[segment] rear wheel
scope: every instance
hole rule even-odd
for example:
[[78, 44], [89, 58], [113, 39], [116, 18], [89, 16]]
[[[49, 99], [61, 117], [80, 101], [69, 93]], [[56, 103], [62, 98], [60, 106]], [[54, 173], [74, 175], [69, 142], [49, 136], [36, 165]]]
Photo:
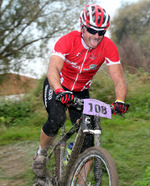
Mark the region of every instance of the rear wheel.
[[91, 186], [117, 186], [119, 185], [118, 176], [117, 172], [116, 167], [112, 158], [106, 150], [100, 147], [91, 147], [85, 151], [80, 155], [72, 169], [69, 177], [67, 186], [76, 186], [77, 184]]

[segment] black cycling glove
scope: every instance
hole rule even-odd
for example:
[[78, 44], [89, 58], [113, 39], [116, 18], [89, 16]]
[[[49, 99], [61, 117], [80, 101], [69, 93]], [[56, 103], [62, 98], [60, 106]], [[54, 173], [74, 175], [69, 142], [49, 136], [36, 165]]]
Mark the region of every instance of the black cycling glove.
[[114, 109], [115, 112], [113, 114], [115, 115], [117, 113], [126, 113], [128, 109], [128, 107], [124, 102], [120, 100], [116, 100], [113, 104], [112, 102], [112, 105]]
[[57, 100], [60, 100], [62, 104], [64, 104], [68, 105], [68, 104], [73, 102], [74, 98], [74, 96], [72, 92], [70, 91], [65, 91], [64, 89], [60, 88], [59, 88], [55, 90], [55, 92]]

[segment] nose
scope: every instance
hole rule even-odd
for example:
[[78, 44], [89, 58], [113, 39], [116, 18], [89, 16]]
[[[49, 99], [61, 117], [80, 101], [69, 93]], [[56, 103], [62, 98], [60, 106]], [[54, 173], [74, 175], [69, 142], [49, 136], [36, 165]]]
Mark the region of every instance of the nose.
[[100, 37], [97, 32], [94, 36], [96, 37], [94, 38], [99, 38]]
[[97, 35], [99, 34], [97, 33], [94, 35], [95, 39], [101, 39], [105, 36], [102, 35], [102, 36]]

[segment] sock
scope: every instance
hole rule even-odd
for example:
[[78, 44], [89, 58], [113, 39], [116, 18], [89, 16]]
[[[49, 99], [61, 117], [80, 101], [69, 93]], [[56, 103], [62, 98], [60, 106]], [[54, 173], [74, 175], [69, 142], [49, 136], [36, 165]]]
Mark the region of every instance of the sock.
[[44, 149], [39, 145], [39, 148], [37, 152], [38, 156], [39, 154], [43, 154], [41, 152], [46, 150]]

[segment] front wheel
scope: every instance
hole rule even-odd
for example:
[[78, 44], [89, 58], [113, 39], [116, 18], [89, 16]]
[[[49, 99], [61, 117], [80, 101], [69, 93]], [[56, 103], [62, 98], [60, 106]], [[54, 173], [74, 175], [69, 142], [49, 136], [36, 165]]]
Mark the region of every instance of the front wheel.
[[116, 167], [112, 158], [106, 150], [100, 147], [92, 147], [90, 148], [89, 148], [80, 155], [72, 169], [68, 179], [68, 186], [76, 186], [77, 184], [81, 185], [90, 186], [119, 186], [118, 175], [116, 168]]

